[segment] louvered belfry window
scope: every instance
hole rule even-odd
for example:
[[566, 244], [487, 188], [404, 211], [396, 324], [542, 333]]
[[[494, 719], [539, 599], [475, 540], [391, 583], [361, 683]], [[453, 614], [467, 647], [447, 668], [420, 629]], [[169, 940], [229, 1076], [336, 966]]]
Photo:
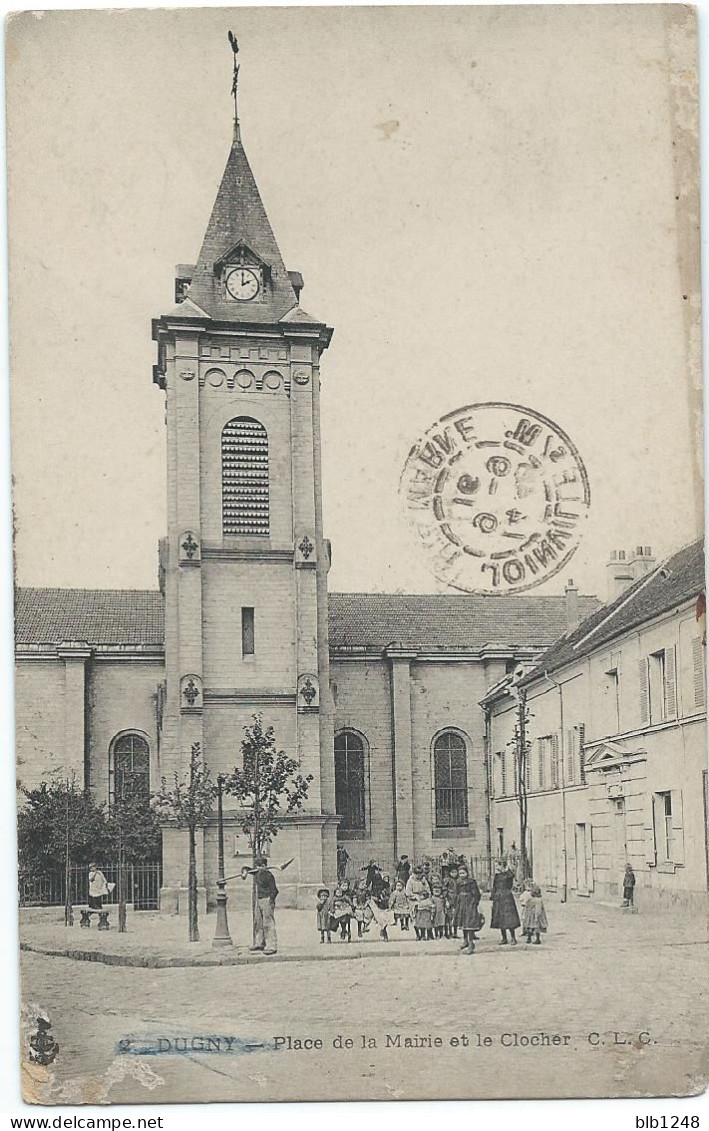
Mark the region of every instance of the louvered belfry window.
[[268, 438], [264, 426], [254, 419], [246, 417], [237, 417], [227, 422], [222, 431], [222, 501], [223, 535], [228, 536], [256, 536], [269, 534], [269, 487]]

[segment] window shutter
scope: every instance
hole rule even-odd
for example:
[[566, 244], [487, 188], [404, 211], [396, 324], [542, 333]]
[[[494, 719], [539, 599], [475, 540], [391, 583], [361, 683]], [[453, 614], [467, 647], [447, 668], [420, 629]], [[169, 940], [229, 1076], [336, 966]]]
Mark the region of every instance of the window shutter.
[[672, 817], [672, 862], [677, 865], [681, 865], [685, 864], [682, 792], [679, 790], [671, 790]]
[[675, 648], [672, 646], [665, 650], [665, 714], [667, 718], [675, 718], [677, 714], [676, 679]]
[[578, 753], [579, 779], [582, 784], [586, 784], [585, 759], [584, 747], [585, 737], [585, 723], [580, 723], [577, 728], [578, 738]]
[[587, 869], [586, 874], [587, 884], [589, 892], [593, 892], [594, 888], [594, 873], [593, 850], [593, 828], [590, 823], [585, 826], [587, 853]]
[[577, 733], [575, 728], [569, 728], [566, 733], [565, 770], [565, 778], [566, 784], [574, 784], [575, 780], [576, 748], [576, 737]]
[[654, 867], [657, 862], [656, 839], [654, 805], [654, 800], [653, 795], [648, 793], [643, 796], [644, 823], [645, 860], [648, 865]]
[[559, 778], [559, 733], [554, 733], [551, 737], [551, 787], [555, 789], [559, 788], [560, 783]]
[[642, 726], [646, 726], [649, 721], [649, 692], [648, 669], [648, 661], [646, 657], [639, 661], [639, 678], [640, 700], [640, 720]]
[[706, 702], [706, 681], [704, 657], [704, 647], [700, 636], [695, 636], [692, 641], [693, 680], [694, 702], [694, 709], [699, 710], [704, 709]]

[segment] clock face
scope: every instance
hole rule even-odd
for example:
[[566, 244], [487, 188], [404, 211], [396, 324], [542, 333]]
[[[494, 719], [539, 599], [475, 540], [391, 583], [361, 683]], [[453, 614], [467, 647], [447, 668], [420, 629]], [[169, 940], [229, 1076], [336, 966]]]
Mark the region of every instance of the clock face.
[[228, 294], [235, 300], [244, 302], [253, 300], [258, 294], [260, 287], [259, 277], [252, 269], [244, 267], [238, 267], [228, 272], [225, 283]]

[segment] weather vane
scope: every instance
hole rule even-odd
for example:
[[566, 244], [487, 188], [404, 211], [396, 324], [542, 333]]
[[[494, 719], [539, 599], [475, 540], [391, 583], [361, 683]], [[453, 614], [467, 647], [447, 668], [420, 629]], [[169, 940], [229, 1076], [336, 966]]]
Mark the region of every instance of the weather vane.
[[229, 42], [233, 53], [233, 78], [231, 91], [234, 101], [234, 136], [235, 140], [240, 140], [240, 134], [238, 116], [238, 107], [237, 103], [239, 67], [237, 60], [239, 49], [237, 40], [230, 29], [228, 35]]

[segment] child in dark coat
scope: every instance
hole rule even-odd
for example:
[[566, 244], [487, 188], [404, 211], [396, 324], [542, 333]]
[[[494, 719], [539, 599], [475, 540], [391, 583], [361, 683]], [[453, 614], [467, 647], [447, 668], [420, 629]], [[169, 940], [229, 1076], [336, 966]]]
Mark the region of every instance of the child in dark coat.
[[450, 938], [458, 938], [458, 933], [456, 917], [457, 900], [458, 868], [457, 864], [449, 866], [447, 876], [444, 880], [444, 890], [446, 913], [445, 937]]
[[367, 929], [367, 919], [372, 917], [368, 912], [369, 894], [367, 890], [366, 880], [362, 879], [358, 884], [354, 893], [354, 915], [357, 925], [358, 938], [361, 938]]
[[635, 875], [631, 864], [627, 863], [625, 867], [625, 872], [623, 878], [623, 906], [632, 907], [634, 900], [634, 889], [636, 881]]
[[330, 891], [326, 888], [320, 888], [317, 893], [317, 925], [320, 932], [320, 942], [324, 944], [326, 936], [329, 944], [331, 941], [331, 908]]
[[461, 866], [458, 875], [458, 890], [456, 912], [456, 920], [458, 925], [462, 930], [464, 942], [461, 949], [462, 953], [472, 955], [475, 951], [476, 932], [481, 926], [481, 916], [478, 909], [481, 897], [479, 886], [466, 867]]

